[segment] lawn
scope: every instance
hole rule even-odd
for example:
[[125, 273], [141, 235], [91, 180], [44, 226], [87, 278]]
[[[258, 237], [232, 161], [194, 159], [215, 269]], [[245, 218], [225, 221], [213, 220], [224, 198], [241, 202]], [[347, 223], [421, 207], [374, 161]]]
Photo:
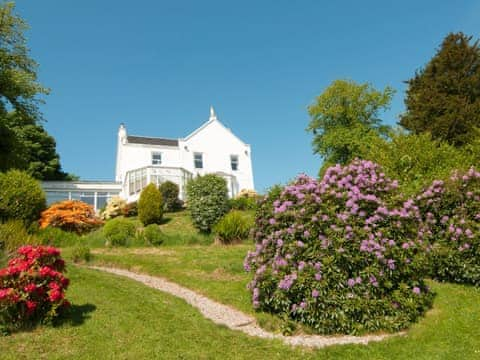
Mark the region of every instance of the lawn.
[[[287, 347], [280, 342], [253, 338], [214, 324], [182, 300], [150, 288], [132, 280], [76, 266], [70, 264], [68, 274], [72, 281], [67, 296], [73, 302], [72, 315], [55, 328], [42, 327], [0, 338], [0, 359], [45, 358], [109, 358], [130, 359], [134, 358], [189, 359], [371, 359], [480, 359], [480, 288], [431, 282], [432, 287], [437, 293], [433, 309], [404, 336], [394, 337], [380, 343], [373, 343], [367, 346], [359, 345], [336, 346], [317, 350]], [[253, 311], [246, 286], [251, 276], [243, 271], [243, 260], [247, 251], [253, 247], [252, 242], [230, 246], [211, 245], [212, 236], [199, 234], [192, 226], [185, 212], [167, 214], [161, 228], [168, 240], [161, 247], [99, 248], [104, 241], [100, 232], [96, 232], [93, 264], [119, 267], [163, 277], [203, 294], [210, 298], [255, 316], [262, 327], [277, 332], [282, 322], [272, 315]], [[68, 247], [62, 250], [69, 264], [72, 249]]]
[[[330, 354], [350, 358], [403, 358], [410, 356], [427, 359], [444, 358], [480, 358], [480, 329], [477, 325], [480, 321], [480, 289], [467, 286], [431, 282], [432, 287], [437, 293], [434, 307], [423, 320], [413, 326], [405, 337], [391, 339], [383, 343], [372, 344], [367, 347], [357, 345], [334, 347], [317, 352], [326, 356]], [[244, 272], [242, 265], [244, 255], [251, 245], [237, 245], [232, 247], [218, 246], [197, 246], [193, 247], [175, 246], [153, 249], [122, 249], [95, 254], [95, 263], [120, 267], [136, 271], [164, 277], [201, 293], [220, 302], [231, 305], [245, 312], [253, 314], [249, 294], [245, 288], [250, 276]], [[261, 325], [267, 328], [279, 328], [272, 315], [260, 313], [255, 314]]]
[[[19, 333], [0, 338], [0, 359], [39, 358], [100, 358], [225, 359], [329, 359], [333, 358], [350, 359], [467, 359], [480, 358], [480, 327], [480, 290], [475, 288], [457, 285], [432, 283], [434, 290], [438, 292], [434, 308], [425, 319], [411, 328], [406, 336], [392, 338], [380, 343], [373, 343], [367, 346], [359, 345], [338, 346], [317, 350], [287, 347], [278, 341], [256, 339], [214, 324], [201, 316], [199, 312], [181, 300], [150, 288], [131, 280], [92, 270], [70, 266], [68, 274], [73, 282], [67, 294], [74, 305], [72, 318], [55, 328], [40, 327], [30, 332]], [[197, 289], [203, 289], [203, 293], [248, 311], [248, 297], [242, 287], [248, 278], [241, 274], [241, 262], [246, 246], [236, 246], [232, 248], [209, 246], [189, 249], [184, 247], [160, 249], [164, 252], [140, 254], [134, 249], [128, 249], [107, 255], [97, 255], [97, 261], [128, 267], [127, 263], [136, 259], [141, 263], [135, 269], [171, 278], [186, 286]], [[173, 266], [175, 262], [180, 265], [195, 253], [199, 254], [187, 269], [183, 266]], [[188, 273], [196, 277], [187, 281]], [[227, 260], [223, 258], [226, 253], [230, 254]], [[212, 284], [203, 288], [206, 283]]]

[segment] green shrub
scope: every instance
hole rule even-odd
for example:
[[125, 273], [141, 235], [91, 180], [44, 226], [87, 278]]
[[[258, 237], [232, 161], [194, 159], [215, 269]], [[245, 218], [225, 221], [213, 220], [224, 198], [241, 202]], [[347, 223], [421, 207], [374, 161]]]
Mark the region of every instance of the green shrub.
[[123, 211], [123, 215], [126, 217], [131, 217], [138, 216], [138, 205], [137, 201], [133, 201], [135, 202], [128, 203], [124, 206]]
[[92, 256], [91, 255], [90, 249], [88, 246], [84, 245], [76, 245], [72, 250], [72, 259], [74, 263], [88, 262], [90, 261]]
[[400, 190], [404, 193], [410, 195], [416, 194], [423, 189], [427, 187], [435, 180], [444, 180], [448, 178], [453, 170], [459, 169], [466, 170], [475, 163], [474, 155], [445, 143], [433, 140], [429, 134], [413, 134], [397, 133], [392, 135], [391, 140], [374, 142], [369, 144], [365, 144], [366, 148], [363, 152], [362, 158], [369, 159], [379, 164], [387, 175], [400, 181]]
[[157, 246], [162, 244], [164, 239], [162, 238], [164, 237], [162, 232], [157, 224], [151, 224], [147, 226], [144, 229], [142, 234], [144, 239], [147, 244]]
[[256, 198], [240, 197], [235, 197], [237, 198], [229, 199], [228, 205], [229, 203], [229, 208], [233, 210], [256, 210], [257, 206], [258, 199]]
[[311, 327], [315, 332], [327, 334], [343, 333], [354, 334], [376, 331], [397, 331], [405, 328], [422, 316], [432, 304], [433, 294], [424, 280], [427, 270], [427, 243], [418, 230], [422, 225], [420, 215], [413, 200], [403, 201], [399, 195], [398, 184], [387, 177], [376, 164], [368, 161], [355, 161], [347, 166], [337, 166], [329, 168], [320, 182], [303, 175], [286, 187], [272, 204], [265, 200], [262, 206], [261, 217], [257, 218], [254, 234], [257, 248], [246, 256], [244, 267], [255, 275], [249, 285], [254, 308], [270, 312]]
[[80, 236], [73, 232], [65, 231], [59, 228], [49, 226], [43, 229], [38, 230], [36, 233], [37, 238], [39, 239], [39, 243], [43, 245], [49, 245], [57, 247], [69, 247], [78, 244], [81, 240]]
[[162, 220], [163, 212], [163, 201], [162, 194], [154, 184], [148, 184], [142, 191], [138, 203], [138, 215], [140, 220], [145, 226], [151, 224], [160, 224]]
[[135, 224], [131, 220], [119, 217], [117, 217], [109, 221], [104, 225], [103, 230], [103, 234], [106, 239], [106, 246], [124, 246], [129, 245], [129, 243], [135, 240], [136, 230]]
[[178, 197], [179, 193], [179, 188], [177, 184], [170, 181], [164, 181], [159, 187], [160, 192], [161, 192], [164, 203], [164, 209], [170, 212], [178, 210], [181, 208], [181, 203]]
[[233, 210], [225, 215], [215, 224], [213, 228], [213, 232], [220, 243], [227, 244], [235, 243], [247, 239], [253, 226], [253, 220], [250, 215], [240, 211]]
[[24, 224], [22, 220], [9, 220], [4, 223], [0, 223], [0, 249], [8, 256], [15, 253], [18, 248], [24, 245], [34, 245], [39, 243], [39, 239], [38, 239], [27, 231]]
[[106, 244], [106, 240], [103, 232], [103, 228], [101, 228], [88, 233], [83, 235], [79, 238], [79, 244], [82, 244], [87, 246], [91, 248], [100, 248], [105, 246]]
[[445, 181], [437, 180], [417, 197], [417, 202], [425, 224], [422, 233], [429, 234], [433, 245], [431, 253], [431, 276], [438, 280], [470, 284], [480, 286], [480, 172], [472, 168], [465, 172], [457, 172]]
[[188, 205], [194, 226], [202, 232], [210, 232], [213, 226], [228, 210], [228, 191], [225, 179], [215, 174], [208, 174], [203, 176], [199, 176], [189, 181], [187, 185], [187, 197]]
[[12, 219], [17, 220], [21, 220], [28, 224], [35, 222], [40, 218], [40, 213], [46, 208], [46, 200], [45, 195], [41, 187], [39, 182], [30, 176], [25, 172], [17, 170], [11, 170], [5, 173], [0, 173], [0, 221], [6, 221]]

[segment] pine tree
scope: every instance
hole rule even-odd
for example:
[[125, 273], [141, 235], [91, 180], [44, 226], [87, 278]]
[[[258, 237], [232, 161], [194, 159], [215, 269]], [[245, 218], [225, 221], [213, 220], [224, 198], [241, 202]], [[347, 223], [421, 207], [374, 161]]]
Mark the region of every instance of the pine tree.
[[416, 73], [414, 77], [406, 82], [408, 86], [405, 102], [407, 112], [401, 116], [400, 125], [417, 134], [427, 132], [431, 133], [433, 139], [446, 141], [456, 146], [460, 146], [470, 143], [479, 136], [478, 128], [480, 127], [480, 49], [478, 40], [472, 43], [472, 37], [459, 32], [448, 34], [435, 55], [425, 67]]

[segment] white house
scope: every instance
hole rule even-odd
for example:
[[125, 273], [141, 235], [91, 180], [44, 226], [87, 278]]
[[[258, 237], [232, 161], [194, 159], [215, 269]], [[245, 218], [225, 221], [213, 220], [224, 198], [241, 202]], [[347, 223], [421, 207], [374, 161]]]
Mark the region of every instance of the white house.
[[91, 204], [97, 209], [101, 208], [111, 196], [118, 195], [129, 202], [137, 200], [142, 189], [151, 182], [158, 184], [168, 180], [172, 181], [179, 185], [181, 199], [185, 199], [185, 187], [188, 180], [198, 175], [203, 175], [209, 173], [215, 173], [226, 179], [230, 197], [236, 196], [241, 189], [254, 189], [253, 175], [251, 157], [251, 147], [238, 138], [233, 132], [222, 124], [218, 119], [212, 106], [209, 120], [185, 138], [173, 139], [129, 135], [124, 124], [121, 124], [118, 133], [115, 182], [56, 182], [50, 181], [42, 183], [49, 202], [57, 201], [63, 198], [78, 198]]
[[212, 106], [209, 120], [185, 138], [171, 139], [128, 135], [126, 127], [121, 123], [118, 133], [116, 172], [115, 180], [123, 184], [121, 194], [127, 201], [133, 201], [137, 199], [142, 189], [150, 182], [158, 184], [168, 180], [178, 183], [180, 190], [180, 198], [185, 199], [185, 186], [188, 180], [195, 176], [210, 173], [218, 174], [226, 179], [230, 197], [234, 196], [242, 189], [254, 189], [250, 146], [241, 140], [219, 121]]

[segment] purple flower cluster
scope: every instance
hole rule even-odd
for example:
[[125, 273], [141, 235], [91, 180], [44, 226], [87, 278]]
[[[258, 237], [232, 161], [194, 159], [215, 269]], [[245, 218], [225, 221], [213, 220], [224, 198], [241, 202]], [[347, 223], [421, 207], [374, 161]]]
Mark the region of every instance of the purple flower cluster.
[[427, 189], [417, 196], [416, 201], [421, 211], [425, 235], [429, 237], [430, 242], [434, 244], [432, 258], [432, 276], [438, 279], [480, 285], [480, 259], [477, 255], [480, 249], [480, 172], [472, 167], [466, 173], [454, 172], [450, 178], [445, 181], [435, 181]]
[[[255, 288], [260, 289], [253, 297], [254, 304], [264, 310], [287, 314], [291, 318], [311, 324], [319, 324], [329, 316], [322, 309], [330, 308], [331, 299], [337, 299], [335, 311], [348, 313], [347, 308], [353, 299], [364, 299], [367, 308], [373, 299], [398, 298], [399, 290], [403, 295], [406, 303], [410, 301], [426, 304], [431, 298], [423, 282], [424, 262], [428, 246], [427, 239], [431, 231], [429, 224], [425, 224], [417, 204], [412, 200], [402, 201], [398, 193], [398, 181], [390, 180], [374, 162], [357, 160], [346, 166], [337, 165], [328, 169], [320, 182], [303, 174], [283, 189], [280, 195], [271, 202], [267, 199], [260, 209], [256, 220], [255, 239], [257, 246], [255, 252], [249, 252], [245, 260], [245, 270], [254, 272], [254, 277], [249, 286], [253, 293]], [[397, 299], [399, 308], [377, 309], [380, 317], [393, 311], [399, 313], [407, 308]], [[402, 291], [404, 284], [422, 289], [421, 295], [408, 291]], [[391, 303], [381, 300], [374, 306], [386, 306]], [[431, 192], [436, 195], [438, 187], [437, 183]], [[353, 326], [356, 319], [348, 319]]]

